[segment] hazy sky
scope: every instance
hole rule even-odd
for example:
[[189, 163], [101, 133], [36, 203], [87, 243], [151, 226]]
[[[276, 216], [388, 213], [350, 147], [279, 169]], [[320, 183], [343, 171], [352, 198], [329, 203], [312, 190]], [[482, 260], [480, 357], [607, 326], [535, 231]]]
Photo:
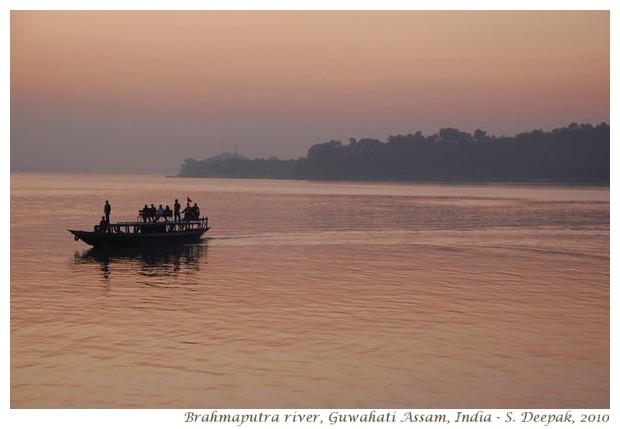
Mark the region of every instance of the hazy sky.
[[608, 11], [368, 11], [293, 11], [289, 12], [255, 11], [11, 11], [11, 170], [120, 171], [176, 173], [185, 158], [203, 159], [236, 148], [244, 156], [294, 158], [305, 155], [312, 143], [368, 137], [384, 140], [391, 134], [434, 133], [444, 127], [455, 127], [471, 133], [478, 128], [499, 136], [540, 128], [548, 130], [574, 123], [610, 122], [610, 17]]

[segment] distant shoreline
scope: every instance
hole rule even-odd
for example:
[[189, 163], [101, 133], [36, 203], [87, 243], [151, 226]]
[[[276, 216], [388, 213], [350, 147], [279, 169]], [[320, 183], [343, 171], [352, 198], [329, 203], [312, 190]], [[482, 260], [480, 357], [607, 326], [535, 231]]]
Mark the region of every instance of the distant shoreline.
[[191, 177], [290, 179], [330, 181], [344, 181], [429, 183], [539, 183], [610, 184], [610, 126], [604, 123], [597, 125], [571, 123], [569, 126], [545, 132], [541, 130], [523, 132], [512, 137], [492, 136], [479, 129], [473, 135], [454, 128], [441, 128], [438, 133], [426, 136], [420, 132], [404, 135], [392, 135], [385, 141], [370, 138], [352, 139], [347, 143], [333, 140], [311, 146], [304, 158], [280, 160], [276, 157], [251, 159], [236, 153], [225, 153], [202, 160], [186, 158], [177, 176]]

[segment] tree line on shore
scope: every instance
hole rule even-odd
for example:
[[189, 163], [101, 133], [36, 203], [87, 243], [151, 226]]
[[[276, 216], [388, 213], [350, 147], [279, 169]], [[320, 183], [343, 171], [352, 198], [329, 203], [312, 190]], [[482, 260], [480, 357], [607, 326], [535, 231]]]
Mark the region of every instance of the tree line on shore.
[[191, 158], [185, 160], [178, 175], [185, 177], [218, 177], [329, 180], [363, 180], [457, 182], [531, 182], [610, 183], [610, 127], [605, 122], [597, 125], [571, 123], [569, 126], [546, 132], [539, 130], [524, 132], [511, 137], [496, 137], [478, 129], [472, 134], [453, 128], [443, 128], [437, 133], [425, 137], [420, 131], [413, 134], [389, 136], [386, 142], [370, 138], [350, 139], [348, 144], [333, 140], [311, 146], [304, 158], [282, 160], [275, 157], [250, 159], [238, 155], [218, 156], [199, 161]]

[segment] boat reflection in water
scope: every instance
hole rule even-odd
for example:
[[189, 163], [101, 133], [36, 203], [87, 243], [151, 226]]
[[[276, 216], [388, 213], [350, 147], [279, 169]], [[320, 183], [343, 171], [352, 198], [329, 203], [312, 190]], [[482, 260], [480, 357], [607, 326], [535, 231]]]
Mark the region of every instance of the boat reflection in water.
[[75, 252], [75, 262], [78, 266], [99, 264], [104, 279], [108, 280], [115, 277], [131, 279], [139, 276], [146, 277], [146, 283], [153, 286], [171, 287], [176, 285], [168, 283], [174, 277], [190, 275], [194, 274], [200, 270], [201, 260], [206, 260], [207, 246], [204, 242], [199, 244], [183, 245], [175, 245], [127, 248], [92, 248], [82, 252]]

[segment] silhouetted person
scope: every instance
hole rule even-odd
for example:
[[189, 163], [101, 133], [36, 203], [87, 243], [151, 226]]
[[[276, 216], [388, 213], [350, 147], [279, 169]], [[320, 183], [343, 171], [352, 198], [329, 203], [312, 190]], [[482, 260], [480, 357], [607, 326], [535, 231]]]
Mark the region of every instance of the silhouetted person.
[[159, 218], [163, 217], [165, 211], [161, 204], [160, 204], [156, 211], [155, 217], [155, 221], [159, 220]]
[[110, 202], [106, 200], [104, 207], [105, 220], [109, 225], [110, 221], [111, 205], [108, 203]]
[[196, 203], [194, 203], [194, 205], [192, 208], [192, 219], [197, 220], [200, 218], [200, 210]]
[[174, 221], [176, 222], [181, 220], [180, 211], [181, 206], [177, 199], [175, 199], [174, 208]]
[[146, 222], [148, 218], [149, 214], [149, 209], [147, 205], [145, 204], [143, 209], [140, 212], [141, 216], [143, 220], [143, 222]]
[[103, 215], [99, 224], [99, 232], [106, 232], [108, 231], [109, 223]]
[[163, 212], [163, 216], [166, 222], [167, 222], [170, 217], [172, 217], [172, 211], [169, 207], [167, 204]]
[[187, 202], [187, 204], [183, 211], [182, 212], [184, 215], [184, 220], [190, 220], [191, 218], [192, 209], [189, 202]]

